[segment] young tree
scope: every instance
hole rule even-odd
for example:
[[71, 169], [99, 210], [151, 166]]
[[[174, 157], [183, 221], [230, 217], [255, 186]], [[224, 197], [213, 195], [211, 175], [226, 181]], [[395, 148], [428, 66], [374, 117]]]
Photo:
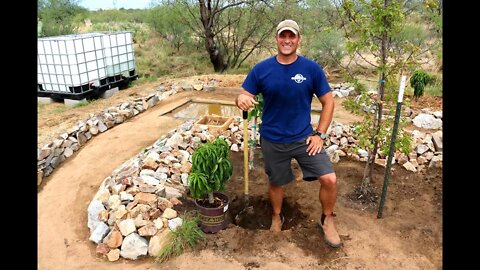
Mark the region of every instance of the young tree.
[[[424, 38], [421, 42], [413, 42], [411, 38], [405, 38], [405, 29], [409, 25], [405, 17], [413, 11], [405, 6], [409, 1], [380, 0], [345, 0], [343, 1], [335, 1], [339, 9], [343, 27], [347, 41], [347, 49], [351, 56], [357, 56], [374, 67], [378, 77], [378, 89], [376, 99], [374, 98], [375, 114], [373, 119], [366, 118], [365, 129], [368, 139], [364, 140], [367, 144], [369, 152], [362, 183], [362, 187], [368, 186], [372, 177], [374, 161], [381, 143], [388, 140], [381, 137], [386, 126], [382, 124], [382, 115], [385, 102], [393, 101], [396, 91], [397, 79], [401, 73], [408, 72], [416, 67], [420, 58], [431, 46]], [[366, 53], [374, 56], [375, 61], [367, 60]], [[389, 92], [385, 93], [385, 89], [395, 89]]]

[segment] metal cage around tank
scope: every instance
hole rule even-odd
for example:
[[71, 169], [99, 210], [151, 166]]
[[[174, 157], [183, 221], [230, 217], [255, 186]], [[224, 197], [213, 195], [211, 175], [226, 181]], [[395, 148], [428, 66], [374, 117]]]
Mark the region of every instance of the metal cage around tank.
[[37, 78], [38, 84], [37, 95], [43, 97], [81, 99], [97, 95], [111, 88], [125, 85], [139, 77], [136, 73], [132, 37], [132, 33], [127, 31], [122, 32], [90, 33], [39, 38], [37, 46]]

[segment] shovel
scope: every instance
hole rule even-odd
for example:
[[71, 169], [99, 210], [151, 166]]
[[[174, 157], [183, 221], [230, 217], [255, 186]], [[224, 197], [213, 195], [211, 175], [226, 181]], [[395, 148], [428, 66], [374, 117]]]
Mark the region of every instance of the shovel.
[[248, 183], [249, 183], [248, 176], [248, 172], [249, 168], [248, 163], [248, 122], [247, 120], [248, 116], [248, 111], [242, 111], [243, 125], [243, 129], [244, 133], [243, 138], [244, 148], [243, 146], [244, 152], [244, 208], [239, 212], [235, 218], [236, 223], [238, 224], [243, 216], [246, 214], [252, 214], [253, 212], [253, 206], [249, 206]]

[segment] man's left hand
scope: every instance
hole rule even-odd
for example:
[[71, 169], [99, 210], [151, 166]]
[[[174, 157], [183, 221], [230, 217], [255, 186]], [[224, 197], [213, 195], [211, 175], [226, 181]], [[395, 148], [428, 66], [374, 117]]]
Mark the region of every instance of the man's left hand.
[[309, 136], [306, 141], [306, 142], [308, 146], [306, 151], [306, 153], [307, 151], [309, 156], [317, 154], [321, 152], [323, 145], [323, 141], [319, 136], [315, 135], [311, 136]]

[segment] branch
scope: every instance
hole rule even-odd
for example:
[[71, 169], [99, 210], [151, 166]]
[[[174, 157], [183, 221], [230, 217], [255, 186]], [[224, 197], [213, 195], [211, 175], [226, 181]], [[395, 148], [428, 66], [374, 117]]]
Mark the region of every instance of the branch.
[[215, 14], [220, 13], [224, 10], [231, 7], [240, 5], [246, 3], [246, 1], [241, 1], [227, 5], [217, 10], [218, 6], [218, 0], [217, 3], [215, 7]]
[[363, 60], [374, 67], [376, 68], [380, 67], [377, 65], [372, 63], [366, 59], [357, 51], [356, 50], [356, 54]]
[[[268, 31], [264, 33], [260, 39], [256, 42], [254, 44], [252, 47], [244, 57], [240, 60], [236, 66], [238, 69], [242, 63], [252, 54], [254, 50], [260, 47], [260, 43], [261, 44], [269, 37], [271, 32], [275, 27], [276, 26], [272, 26]], [[242, 42], [242, 47], [240, 48], [243, 48], [243, 44], [245, 44], [246, 40], [245, 38], [245, 42]], [[239, 54], [236, 61], [237, 62], [240, 55], [240, 52]]]

